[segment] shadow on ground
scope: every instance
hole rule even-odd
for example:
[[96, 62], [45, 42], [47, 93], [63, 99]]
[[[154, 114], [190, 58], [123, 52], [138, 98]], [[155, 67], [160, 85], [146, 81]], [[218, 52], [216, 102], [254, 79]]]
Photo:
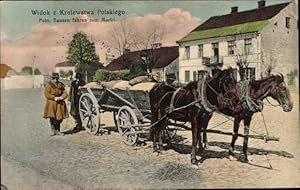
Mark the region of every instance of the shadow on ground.
[[[215, 146], [225, 150], [223, 151], [218, 151], [207, 149], [202, 152], [198, 152], [198, 155], [201, 155], [201, 159], [197, 161], [201, 163], [208, 159], [214, 158], [221, 159], [225, 158], [229, 159], [230, 157], [228, 150], [230, 146], [230, 143], [213, 141], [208, 143], [209, 146]], [[251, 155], [267, 155], [272, 154], [283, 157], [290, 158], [294, 158], [294, 157], [291, 153], [284, 151], [278, 151], [270, 150], [248, 147], [248, 154]], [[169, 143], [165, 148], [165, 150], [169, 150], [171, 149], [179, 153], [180, 154], [190, 154], [191, 152], [191, 145], [182, 144], [178, 144], [175, 142], [171, 143]], [[236, 161], [245, 162], [243, 153], [242, 152], [242, 146], [238, 145], [235, 145], [235, 151], [239, 152], [241, 153], [236, 153], [235, 152], [234, 157], [238, 160]]]

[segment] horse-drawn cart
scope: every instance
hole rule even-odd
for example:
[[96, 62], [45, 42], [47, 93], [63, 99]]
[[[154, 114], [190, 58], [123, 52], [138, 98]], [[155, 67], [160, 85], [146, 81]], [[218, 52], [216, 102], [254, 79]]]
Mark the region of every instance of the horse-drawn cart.
[[[129, 145], [134, 145], [141, 140], [145, 140], [149, 132], [151, 115], [149, 95], [147, 91], [137, 90], [126, 90], [102, 88], [101, 89], [95, 88], [80, 88], [81, 96], [79, 102], [79, 112], [82, 122], [82, 124], [88, 133], [93, 134], [106, 130], [101, 127], [101, 113], [106, 112], [113, 112], [115, 124], [124, 142]], [[167, 127], [164, 132], [164, 136], [165, 140], [173, 138], [175, 134], [175, 130], [170, 129], [172, 128]]]

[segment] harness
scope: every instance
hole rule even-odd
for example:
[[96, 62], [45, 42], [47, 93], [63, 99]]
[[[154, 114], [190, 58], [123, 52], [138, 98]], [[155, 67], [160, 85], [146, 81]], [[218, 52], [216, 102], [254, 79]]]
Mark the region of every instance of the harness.
[[246, 80], [242, 82], [241, 83], [241, 90], [240, 99], [242, 100], [243, 104], [243, 109], [247, 111], [255, 113], [256, 112], [261, 112], [263, 109], [263, 102], [261, 100], [257, 100], [257, 104], [250, 96], [250, 80]]
[[201, 107], [204, 108], [207, 112], [211, 112], [210, 113], [216, 110], [216, 107], [212, 105], [211, 105], [207, 99], [206, 92], [205, 94], [207, 86], [208, 85], [206, 79], [207, 81], [206, 77], [208, 76], [204, 75], [204, 78], [198, 81], [198, 94], [199, 92], [198, 100], [199, 100], [197, 105], [200, 109]]
[[177, 94], [182, 88], [181, 87], [177, 89], [172, 95], [170, 103], [170, 107], [169, 111], [171, 112], [175, 109], [174, 105], [174, 101]]

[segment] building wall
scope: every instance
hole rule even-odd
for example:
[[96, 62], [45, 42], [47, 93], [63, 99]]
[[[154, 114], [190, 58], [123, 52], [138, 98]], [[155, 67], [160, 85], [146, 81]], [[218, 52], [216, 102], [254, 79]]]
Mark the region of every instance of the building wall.
[[167, 74], [171, 74], [174, 73], [176, 77], [176, 79], [178, 79], [179, 65], [179, 60], [178, 58], [176, 59], [171, 63], [165, 67], [163, 68], [152, 69], [152, 73], [153, 75], [156, 80], [166, 81], [166, 76]]
[[2, 79], [1, 80], [1, 88], [6, 89], [26, 88], [39, 88], [43, 87], [44, 83], [44, 76], [42, 75], [35, 75], [33, 79], [33, 76], [17, 75], [13, 75], [15, 76], [6, 77]]
[[[281, 72], [286, 74], [294, 70], [299, 70], [298, 62], [299, 58], [298, 49], [299, 49], [298, 34], [298, 12], [297, 5], [294, 1], [284, 9], [277, 15], [268, 21], [270, 22], [262, 31], [254, 33], [242, 34], [232, 36], [207, 39], [188, 42], [180, 43], [179, 54], [179, 78], [180, 82], [185, 82], [185, 71], [190, 71], [190, 78], [192, 81], [193, 75], [193, 71], [206, 70], [210, 73], [212, 69], [217, 67], [209, 67], [202, 64], [202, 58], [198, 58], [198, 44], [203, 44], [203, 57], [211, 57], [213, 54], [212, 47], [212, 43], [219, 42], [219, 54], [223, 59], [223, 66], [218, 68], [222, 69], [230, 67], [237, 68], [236, 62], [237, 60], [237, 56], [228, 55], [228, 41], [232, 40], [236, 41], [236, 53], [243, 55], [242, 58], [247, 60], [249, 63], [249, 67], [255, 67], [255, 78], [259, 79], [264, 76], [267, 64], [271, 62], [275, 65], [274, 72]], [[246, 38], [252, 38], [252, 53], [247, 56], [244, 56], [244, 39]], [[291, 26], [288, 30], [285, 26], [285, 17], [291, 17]], [[186, 59], [184, 55], [185, 53], [185, 46], [190, 46], [190, 59]]]
[[[262, 70], [263, 74], [265, 70], [265, 65], [270, 64], [270, 63], [274, 65], [274, 73], [281, 72], [285, 75], [290, 72], [294, 70], [299, 70], [298, 62], [299, 58], [298, 49], [299, 51], [298, 26], [298, 8], [297, 3], [293, 2], [284, 9], [278, 14], [270, 20], [270, 24], [261, 31], [262, 58], [263, 58]], [[286, 17], [290, 17], [290, 28], [286, 28]]]
[[[193, 80], [193, 71], [206, 70], [211, 74], [211, 69], [217, 68], [224, 69], [230, 67], [237, 68], [236, 62], [238, 58], [237, 54], [242, 55], [242, 59], [246, 59], [249, 63], [249, 67], [260, 67], [260, 37], [258, 33], [251, 33], [247, 34], [241, 34], [232, 36], [222, 37], [200, 40], [189, 42], [187, 42], [180, 44], [179, 53], [179, 81], [185, 84], [185, 71], [190, 71], [190, 80]], [[213, 55], [212, 43], [217, 43], [215, 42], [219, 43], [219, 55], [223, 60], [223, 67], [213, 66], [207, 66], [202, 63], [203, 61], [202, 57], [198, 57], [198, 45], [203, 43], [203, 57], [212, 57]], [[248, 38], [252, 38], [252, 52], [246, 56], [244, 53], [244, 40]], [[230, 40], [234, 40], [236, 44], [235, 55], [228, 55], [228, 41], [232, 41]], [[190, 58], [188, 59], [185, 58], [185, 46], [190, 46]], [[256, 73], [256, 78], [260, 78], [259, 69]]]

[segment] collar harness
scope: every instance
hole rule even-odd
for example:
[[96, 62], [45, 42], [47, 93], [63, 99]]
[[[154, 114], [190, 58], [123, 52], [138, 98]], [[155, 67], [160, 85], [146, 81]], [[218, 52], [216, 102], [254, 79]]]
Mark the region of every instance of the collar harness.
[[241, 82], [241, 90], [240, 99], [242, 100], [243, 104], [243, 109], [247, 111], [255, 113], [256, 112], [261, 112], [263, 109], [263, 102], [260, 100], [254, 101], [250, 96], [250, 80], [246, 80]]
[[[207, 99], [206, 92], [205, 94], [206, 90], [207, 84], [206, 86], [207, 77], [205, 74], [204, 77], [198, 81], [197, 86], [198, 84], [198, 93], [199, 93], [198, 97], [195, 101], [188, 105], [194, 105], [201, 109], [202, 108], [206, 110], [206, 111], [211, 113], [212, 112], [216, 110], [216, 107], [210, 104], [208, 100]], [[172, 95], [170, 105], [170, 112], [174, 111], [175, 108], [174, 105], [175, 98], [177, 94], [182, 88], [178, 88]], [[184, 107], [186, 107], [185, 105]]]

